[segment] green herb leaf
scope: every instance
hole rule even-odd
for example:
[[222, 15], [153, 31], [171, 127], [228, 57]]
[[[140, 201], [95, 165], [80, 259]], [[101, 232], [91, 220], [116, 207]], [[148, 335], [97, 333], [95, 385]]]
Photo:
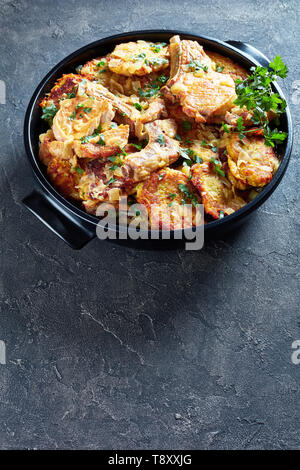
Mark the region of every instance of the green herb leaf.
[[190, 121], [182, 121], [182, 125], [184, 130], [190, 130], [192, 127], [192, 125]]
[[163, 147], [165, 143], [165, 139], [163, 135], [161, 133], [157, 138], [157, 142], [159, 143], [161, 147]]
[[[236, 91], [237, 97], [234, 103], [243, 109], [244, 105], [248, 110], [252, 110], [253, 114], [252, 120], [254, 124], [263, 130], [266, 145], [274, 146], [275, 143], [280, 143], [287, 137], [284, 137], [285, 133], [282, 133], [278, 140], [277, 131], [270, 130], [267, 114], [270, 110], [278, 115], [282, 114], [285, 110], [286, 106], [286, 101], [281, 98], [279, 94], [274, 92], [271, 85], [272, 81], [276, 81], [278, 77], [284, 78], [287, 76], [288, 70], [286, 66], [283, 62], [280, 56], [276, 56], [270, 63], [269, 68], [260, 66], [256, 67], [251, 67], [250, 73], [244, 81], [240, 79], [236, 80]], [[239, 130], [241, 139], [245, 132], [241, 125]]]
[[84, 170], [83, 169], [79, 167], [75, 167], [76, 172], [80, 174], [84, 173]]
[[140, 103], [136, 102], [135, 104], [134, 102], [134, 106], [137, 110], [142, 111], [143, 108], [142, 107]]
[[278, 55], [270, 62], [269, 67], [273, 69], [276, 75], [280, 77], [281, 78], [286, 78], [286, 77], [288, 73], [288, 69], [287, 67], [282, 60], [281, 56], [279, 55]]
[[113, 178], [110, 178], [108, 182], [106, 183], [106, 187], [107, 186], [115, 182], [116, 180], [117, 182], [117, 179], [112, 177]]
[[198, 72], [196, 71], [203, 70], [204, 72], [208, 72], [208, 67], [206, 65], [202, 65], [199, 60], [190, 60], [192, 61], [188, 64], [187, 65], [191, 71]]
[[50, 105], [50, 106], [42, 108], [43, 113], [41, 117], [43, 120], [47, 121], [50, 126], [52, 126], [53, 122], [53, 119], [56, 114], [58, 110], [56, 106], [53, 104]]
[[105, 142], [103, 135], [104, 134], [100, 134], [100, 137], [97, 143], [97, 145], [105, 146], [106, 145]]
[[217, 63], [216, 70], [218, 73], [222, 73], [224, 69], [224, 66], [222, 66], [218, 64]]
[[158, 81], [164, 84], [165, 83], [167, 82], [169, 77], [166, 77], [165, 75], [161, 75], [158, 77]]
[[186, 198], [190, 199], [194, 207], [195, 207], [199, 204], [196, 196], [195, 195], [190, 193], [188, 186], [183, 184], [179, 184], [178, 187], [178, 188], [186, 197]]
[[222, 123], [222, 127], [224, 131], [224, 132], [229, 133], [229, 130], [228, 125], [223, 122]]
[[213, 156], [210, 161], [214, 164], [214, 169], [216, 172], [218, 174], [223, 177], [225, 177], [225, 173], [222, 169], [222, 163], [214, 158]]

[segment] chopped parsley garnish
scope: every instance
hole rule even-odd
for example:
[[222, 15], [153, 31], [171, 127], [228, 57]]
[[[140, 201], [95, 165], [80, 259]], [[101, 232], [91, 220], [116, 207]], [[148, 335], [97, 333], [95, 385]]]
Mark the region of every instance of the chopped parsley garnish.
[[157, 79], [153, 80], [153, 82], [147, 83], [143, 89], [141, 88], [138, 89], [138, 92], [142, 98], [150, 98], [157, 95], [160, 91], [160, 89], [163, 83], [165, 83], [161, 79], [161, 77], [164, 77], [164, 79], [168, 80], [168, 78], [162, 75]]
[[143, 108], [142, 107], [140, 103], [136, 102], [135, 104], [134, 102], [134, 106], [137, 110], [142, 111]]
[[91, 140], [96, 137], [101, 133], [101, 125], [100, 125], [94, 130], [94, 134], [89, 136], [81, 137], [80, 139], [82, 144], [90, 142], [90, 140]]
[[210, 161], [213, 163], [214, 167], [214, 171], [215, 169], [216, 173], [223, 177], [225, 177], [225, 173], [222, 168], [222, 163], [214, 158], [213, 156]]
[[245, 129], [243, 118], [240, 116], [237, 120], [237, 128], [239, 132], [240, 141], [241, 139], [242, 141], [245, 136], [244, 132], [243, 132]]
[[82, 68], [83, 68], [83, 65], [80, 65], [75, 68], [76, 73], [80, 74], [78, 73], [80, 73]]
[[184, 184], [179, 184], [178, 187], [179, 190], [184, 194], [186, 198], [190, 199], [194, 207], [195, 207], [198, 205], [198, 201], [196, 196], [194, 194], [190, 193], [188, 186]]
[[142, 145], [140, 144], [131, 143], [129, 144], [139, 150], [143, 149], [142, 148]]
[[193, 163], [202, 163], [203, 161], [203, 159], [198, 155], [196, 153], [193, 149], [187, 148], [179, 148], [179, 152], [182, 157], [186, 160], [183, 164], [185, 166], [192, 166]]
[[157, 139], [157, 141], [160, 145], [161, 146], [163, 147], [165, 143], [165, 137], [161, 134], [160, 134]]
[[[277, 93], [273, 92], [271, 85], [272, 81], [276, 81], [278, 77], [282, 78], [286, 78], [288, 71], [279, 54], [269, 63], [269, 68], [260, 66], [250, 68], [251, 74], [244, 80], [236, 79], [236, 91], [237, 97], [234, 103], [241, 108], [246, 107], [248, 111], [252, 109], [253, 115], [252, 120], [253, 124], [263, 130], [263, 134], [265, 138], [265, 145], [274, 147], [275, 144], [283, 142], [287, 138], [287, 133], [276, 129], [271, 130], [269, 124], [267, 112], [271, 111], [278, 115], [282, 114], [285, 110], [286, 106], [286, 101]], [[240, 136], [244, 134], [243, 122], [241, 120], [237, 123]]]
[[77, 88], [78, 90], [78, 85], [77, 85], [73, 88], [72, 92], [68, 93], [67, 94], [68, 99], [71, 99], [75, 97], [76, 96]]
[[165, 83], [168, 81], [168, 77], [167, 77], [164, 75], [160, 75], [157, 80], [162, 83], [164, 84]]
[[190, 130], [192, 127], [192, 125], [190, 121], [183, 121], [182, 124], [184, 130]]
[[222, 127], [224, 131], [224, 132], [229, 133], [229, 130], [228, 125], [223, 122], [222, 123]]
[[165, 174], [164, 172], [162, 175], [161, 173], [158, 177], [159, 181], [160, 181], [164, 178]]
[[174, 193], [169, 193], [168, 196], [168, 198], [174, 199], [176, 196], [176, 194]]
[[180, 135], [178, 134], [176, 134], [175, 137], [176, 140], [181, 141], [182, 141], [182, 139]]
[[146, 98], [150, 98], [154, 96], [159, 93], [160, 89], [160, 88], [159, 84], [158, 86], [155, 80], [153, 83], [149, 83], [144, 89], [139, 88], [138, 91], [141, 97]]
[[124, 146], [123, 149], [120, 145], [119, 147], [124, 156], [125, 156], [129, 155], [126, 153]]
[[150, 47], [153, 51], [153, 52], [158, 53], [159, 53], [162, 47], [166, 46], [166, 43], [162, 42], [164, 43], [151, 44]]
[[80, 174], [84, 173], [84, 170], [83, 169], [79, 167], [75, 167], [76, 172]]
[[169, 63], [168, 62], [168, 60], [160, 57], [156, 57], [158, 58], [154, 58], [148, 59], [148, 64], [146, 65], [158, 66], [165, 64]]
[[192, 61], [188, 64], [187, 65], [191, 71], [198, 72], [196, 71], [203, 70], [204, 72], [208, 72], [208, 67], [206, 65], [202, 65], [198, 60], [190, 60]]
[[113, 177], [111, 178], [110, 178], [106, 184], [106, 186], [107, 186], [115, 182], [116, 180], [117, 182], [117, 179]]
[[106, 65], [106, 62], [104, 61], [100, 61], [95, 65], [98, 67], [102, 67]]
[[204, 139], [201, 143], [202, 146], [206, 147], [210, 147], [212, 151], [216, 153], [218, 150], [218, 148], [213, 144], [208, 144]]
[[218, 64], [217, 63], [216, 70], [218, 73], [222, 73], [224, 69], [224, 66], [222, 66]]
[[41, 108], [43, 112], [42, 117], [42, 119], [48, 122], [48, 123], [51, 127], [53, 123], [53, 119], [56, 114], [58, 110], [56, 106], [53, 104], [49, 105], [51, 106]]
[[200, 156], [196, 154], [194, 158], [196, 163], [202, 163], [203, 161], [203, 160]]
[[145, 58], [146, 56], [146, 54], [144, 53], [139, 53], [141, 54], [137, 55], [137, 58]]
[[76, 114], [75, 110], [74, 110], [69, 117], [69, 120], [74, 120], [76, 116]]
[[101, 145], [104, 146], [106, 145], [105, 142], [103, 135], [104, 134], [100, 134], [100, 137], [97, 143], [97, 145]]
[[221, 210], [219, 215], [219, 219], [225, 218], [224, 217], [224, 212], [225, 211]]

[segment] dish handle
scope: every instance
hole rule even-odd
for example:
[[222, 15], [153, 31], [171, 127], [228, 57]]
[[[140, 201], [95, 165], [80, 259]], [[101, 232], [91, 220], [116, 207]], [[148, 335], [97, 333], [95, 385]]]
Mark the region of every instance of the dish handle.
[[261, 52], [253, 46], [249, 44], [239, 41], [231, 40], [229, 40], [225, 42], [232, 46], [233, 46], [238, 49], [247, 54], [253, 58], [261, 64], [262, 66], [267, 67], [269, 66], [270, 60]]
[[23, 199], [24, 205], [43, 223], [53, 232], [73, 249], [80, 249], [96, 236], [96, 231], [92, 224], [88, 224], [72, 213], [66, 211], [57, 205], [55, 201], [50, 196], [35, 190], [32, 193]]

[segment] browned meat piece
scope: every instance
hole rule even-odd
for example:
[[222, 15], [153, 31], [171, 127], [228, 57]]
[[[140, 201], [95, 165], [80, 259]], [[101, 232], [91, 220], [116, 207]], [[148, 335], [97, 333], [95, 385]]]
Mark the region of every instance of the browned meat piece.
[[147, 178], [154, 171], [171, 164], [178, 159], [179, 142], [174, 139], [177, 129], [175, 121], [171, 119], [164, 120], [159, 120], [146, 124], [145, 127], [149, 137], [148, 145], [141, 151], [134, 153], [127, 157], [122, 168], [124, 176], [126, 180], [131, 180], [135, 182], [141, 181]]
[[179, 37], [175, 36], [171, 41], [170, 51], [171, 57], [171, 77], [165, 86], [162, 90], [166, 97], [173, 102], [178, 101], [181, 105], [184, 113], [198, 122], [220, 122], [220, 117], [232, 107], [234, 99], [236, 98], [234, 82], [230, 75], [225, 74], [212, 71], [211, 66], [211, 61], [197, 42], [191, 41], [180, 41]]
[[121, 151], [120, 149], [126, 146], [128, 141], [129, 133], [129, 125], [121, 125], [114, 128], [109, 129], [94, 137], [93, 137], [86, 142], [77, 140], [78, 141], [74, 141], [74, 148], [75, 152], [79, 158], [90, 158], [88, 159], [106, 158], [115, 154]]
[[176, 98], [171, 91], [171, 87], [180, 79], [180, 77], [186, 73], [193, 71], [197, 68], [201, 69], [203, 67], [211, 71], [211, 61], [204, 51], [202, 46], [197, 41], [185, 40], [180, 40], [180, 36], [173, 36], [170, 40], [170, 56], [171, 60], [170, 77], [166, 85], [162, 89], [162, 91], [167, 98], [172, 102], [176, 101]]
[[137, 110], [132, 104], [127, 96], [119, 94], [117, 96], [110, 92], [102, 85], [88, 82], [86, 87], [86, 91], [88, 95], [98, 98], [106, 98], [116, 110], [118, 114], [116, 118], [117, 122], [121, 124], [128, 124], [130, 128], [130, 132], [140, 138], [143, 138], [143, 124], [156, 119], [162, 115], [165, 115], [166, 112], [163, 100], [158, 98], [150, 102], [149, 108], [143, 113]]

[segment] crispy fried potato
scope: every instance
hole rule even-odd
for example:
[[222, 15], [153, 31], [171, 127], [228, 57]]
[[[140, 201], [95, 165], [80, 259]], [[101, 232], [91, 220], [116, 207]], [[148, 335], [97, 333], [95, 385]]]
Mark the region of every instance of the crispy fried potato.
[[[152, 173], [150, 177], [143, 183], [138, 186], [136, 198], [138, 202], [146, 207], [151, 223], [152, 228], [168, 228], [172, 230], [183, 227], [184, 208], [185, 204], [200, 203], [200, 198], [194, 192], [185, 174], [177, 170], [166, 168], [158, 172]], [[190, 225], [196, 225], [196, 216], [194, 207], [190, 214]], [[192, 197], [187, 197], [188, 193]]]
[[215, 172], [211, 163], [206, 162], [202, 164], [195, 164], [191, 170], [192, 175], [191, 182], [201, 195], [205, 212], [216, 219], [220, 218], [220, 214], [227, 215], [232, 213], [245, 205], [246, 203], [243, 199], [235, 194], [229, 181]]
[[146, 75], [154, 71], [158, 71], [166, 69], [169, 65], [169, 53], [167, 45], [162, 46], [163, 43], [156, 43], [156, 44], [140, 40], [136, 42], [123, 43], [116, 46], [114, 50], [110, 55], [108, 59], [108, 66], [110, 70], [118, 74], [128, 76], [136, 75], [141, 76]]
[[179, 99], [183, 112], [188, 116], [193, 118], [198, 122], [214, 122], [214, 117], [224, 114], [231, 108], [236, 96], [234, 83], [231, 77], [228, 75], [215, 72], [201, 72], [197, 73], [187, 73], [182, 76], [180, 80], [171, 87], [171, 93]]
[[229, 169], [233, 177], [245, 184], [256, 187], [261, 187], [265, 185], [271, 180], [279, 165], [279, 162], [272, 147], [265, 146], [265, 141], [264, 137], [256, 136], [246, 137], [241, 141], [238, 134], [231, 134], [228, 138], [226, 147], [228, 155], [228, 163]]
[[70, 160], [66, 160], [56, 156], [52, 158], [49, 164], [47, 171], [49, 177], [54, 186], [66, 197], [70, 197], [74, 199], [80, 199], [79, 193], [77, 188], [80, 178], [81, 174], [83, 171], [80, 167], [76, 165]]
[[91, 135], [96, 128], [102, 123], [112, 121], [115, 113], [114, 112], [112, 106], [107, 100], [102, 99], [94, 99], [84, 96], [79, 96], [72, 99], [67, 99], [62, 102], [59, 110], [56, 114], [53, 120], [53, 132], [56, 140], [63, 141], [71, 139], [79, 139], [84, 136]]
[[66, 74], [59, 79], [57, 81], [54, 86], [51, 90], [49, 94], [45, 96], [40, 105], [42, 108], [50, 106], [54, 104], [59, 109], [60, 101], [71, 97], [75, 97], [77, 94], [78, 88], [83, 79], [84, 78], [77, 74]]
[[207, 51], [206, 53], [212, 61], [212, 68], [217, 72], [228, 74], [232, 77], [234, 81], [238, 79], [244, 80], [248, 74], [247, 70], [227, 57], [225, 57], [215, 52]]

